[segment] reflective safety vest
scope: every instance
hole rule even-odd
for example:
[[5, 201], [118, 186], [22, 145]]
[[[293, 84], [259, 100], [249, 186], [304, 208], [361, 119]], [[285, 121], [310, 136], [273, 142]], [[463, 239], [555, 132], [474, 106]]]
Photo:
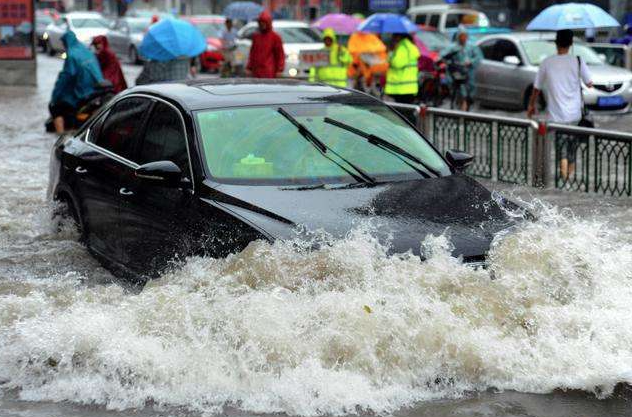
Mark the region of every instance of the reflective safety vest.
[[418, 60], [421, 54], [415, 44], [405, 37], [398, 44], [389, 60], [389, 68], [386, 75], [385, 95], [405, 95], [418, 93]]
[[351, 56], [346, 48], [336, 43], [335, 43], [329, 48], [329, 65], [321, 67], [310, 67], [309, 81], [314, 82], [320, 82], [339, 87], [347, 87], [347, 69], [352, 60]]

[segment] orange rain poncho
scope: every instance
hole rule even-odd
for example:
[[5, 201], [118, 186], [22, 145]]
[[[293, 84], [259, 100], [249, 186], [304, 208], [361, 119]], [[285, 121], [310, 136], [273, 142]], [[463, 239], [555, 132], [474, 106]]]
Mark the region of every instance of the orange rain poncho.
[[[348, 72], [349, 78], [356, 78], [361, 75], [368, 82], [370, 82], [374, 73], [385, 73], [388, 68], [388, 59], [387, 48], [377, 35], [371, 33], [357, 32], [352, 34], [349, 39], [347, 48], [352, 56], [353, 60]], [[364, 54], [371, 55], [370, 63], [360, 58]]]

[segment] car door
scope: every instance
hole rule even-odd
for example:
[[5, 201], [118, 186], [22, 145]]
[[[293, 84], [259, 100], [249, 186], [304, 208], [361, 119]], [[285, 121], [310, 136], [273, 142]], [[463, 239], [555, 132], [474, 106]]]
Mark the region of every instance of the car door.
[[152, 101], [142, 98], [132, 97], [123, 99], [114, 104], [90, 129], [88, 142], [95, 152], [85, 154], [75, 167], [75, 171], [80, 178], [77, 186], [81, 208], [88, 234], [89, 245], [94, 250], [110, 259], [120, 262], [121, 258], [120, 242], [118, 229], [119, 219], [119, 208], [122, 177], [132, 175], [136, 166], [131, 160], [137, 137]]
[[[519, 73], [522, 69], [523, 64], [517, 47], [513, 41], [506, 39], [495, 39], [481, 44], [481, 48], [484, 58], [481, 64], [477, 70], [475, 78], [477, 85], [481, 85], [481, 91], [476, 93], [479, 99], [499, 103], [505, 103], [515, 105], [521, 105], [522, 101], [522, 89], [519, 80], [520, 80]], [[518, 63], [509, 63], [504, 61], [508, 57], [513, 57], [517, 59]]]
[[170, 261], [177, 257], [186, 257], [190, 252], [188, 248], [193, 234], [192, 225], [199, 214], [194, 208], [193, 191], [193, 177], [190, 162], [186, 132], [180, 111], [170, 104], [161, 100], [156, 100], [141, 141], [135, 159], [139, 165], [160, 161], [171, 161], [180, 167], [182, 174], [181, 186], [175, 187], [158, 182], [142, 180], [133, 176], [124, 176], [122, 185], [128, 192], [122, 196], [120, 215], [120, 225], [123, 254], [123, 262], [137, 273], [150, 276], [168, 266]]

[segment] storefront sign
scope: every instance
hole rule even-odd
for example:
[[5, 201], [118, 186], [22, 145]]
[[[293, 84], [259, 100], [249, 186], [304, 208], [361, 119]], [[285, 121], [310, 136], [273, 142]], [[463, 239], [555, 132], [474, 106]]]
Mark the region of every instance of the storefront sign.
[[404, 11], [407, 7], [407, 0], [369, 0], [369, 11]]
[[33, 37], [34, 17], [33, 0], [2, 0], [0, 3], [0, 59], [34, 59], [34, 44]]

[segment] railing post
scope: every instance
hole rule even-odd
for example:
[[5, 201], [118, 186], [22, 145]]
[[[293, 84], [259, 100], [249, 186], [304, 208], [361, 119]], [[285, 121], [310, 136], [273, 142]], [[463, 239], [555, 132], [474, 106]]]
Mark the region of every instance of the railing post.
[[430, 134], [429, 118], [426, 104], [422, 104], [419, 106], [418, 123], [418, 129], [428, 138]]
[[538, 124], [537, 129], [532, 129], [533, 145], [533, 173], [532, 182], [535, 187], [543, 188], [547, 186], [550, 178], [550, 160], [549, 156], [551, 147], [550, 146], [550, 141], [547, 140], [547, 126], [545, 122], [540, 121]]

